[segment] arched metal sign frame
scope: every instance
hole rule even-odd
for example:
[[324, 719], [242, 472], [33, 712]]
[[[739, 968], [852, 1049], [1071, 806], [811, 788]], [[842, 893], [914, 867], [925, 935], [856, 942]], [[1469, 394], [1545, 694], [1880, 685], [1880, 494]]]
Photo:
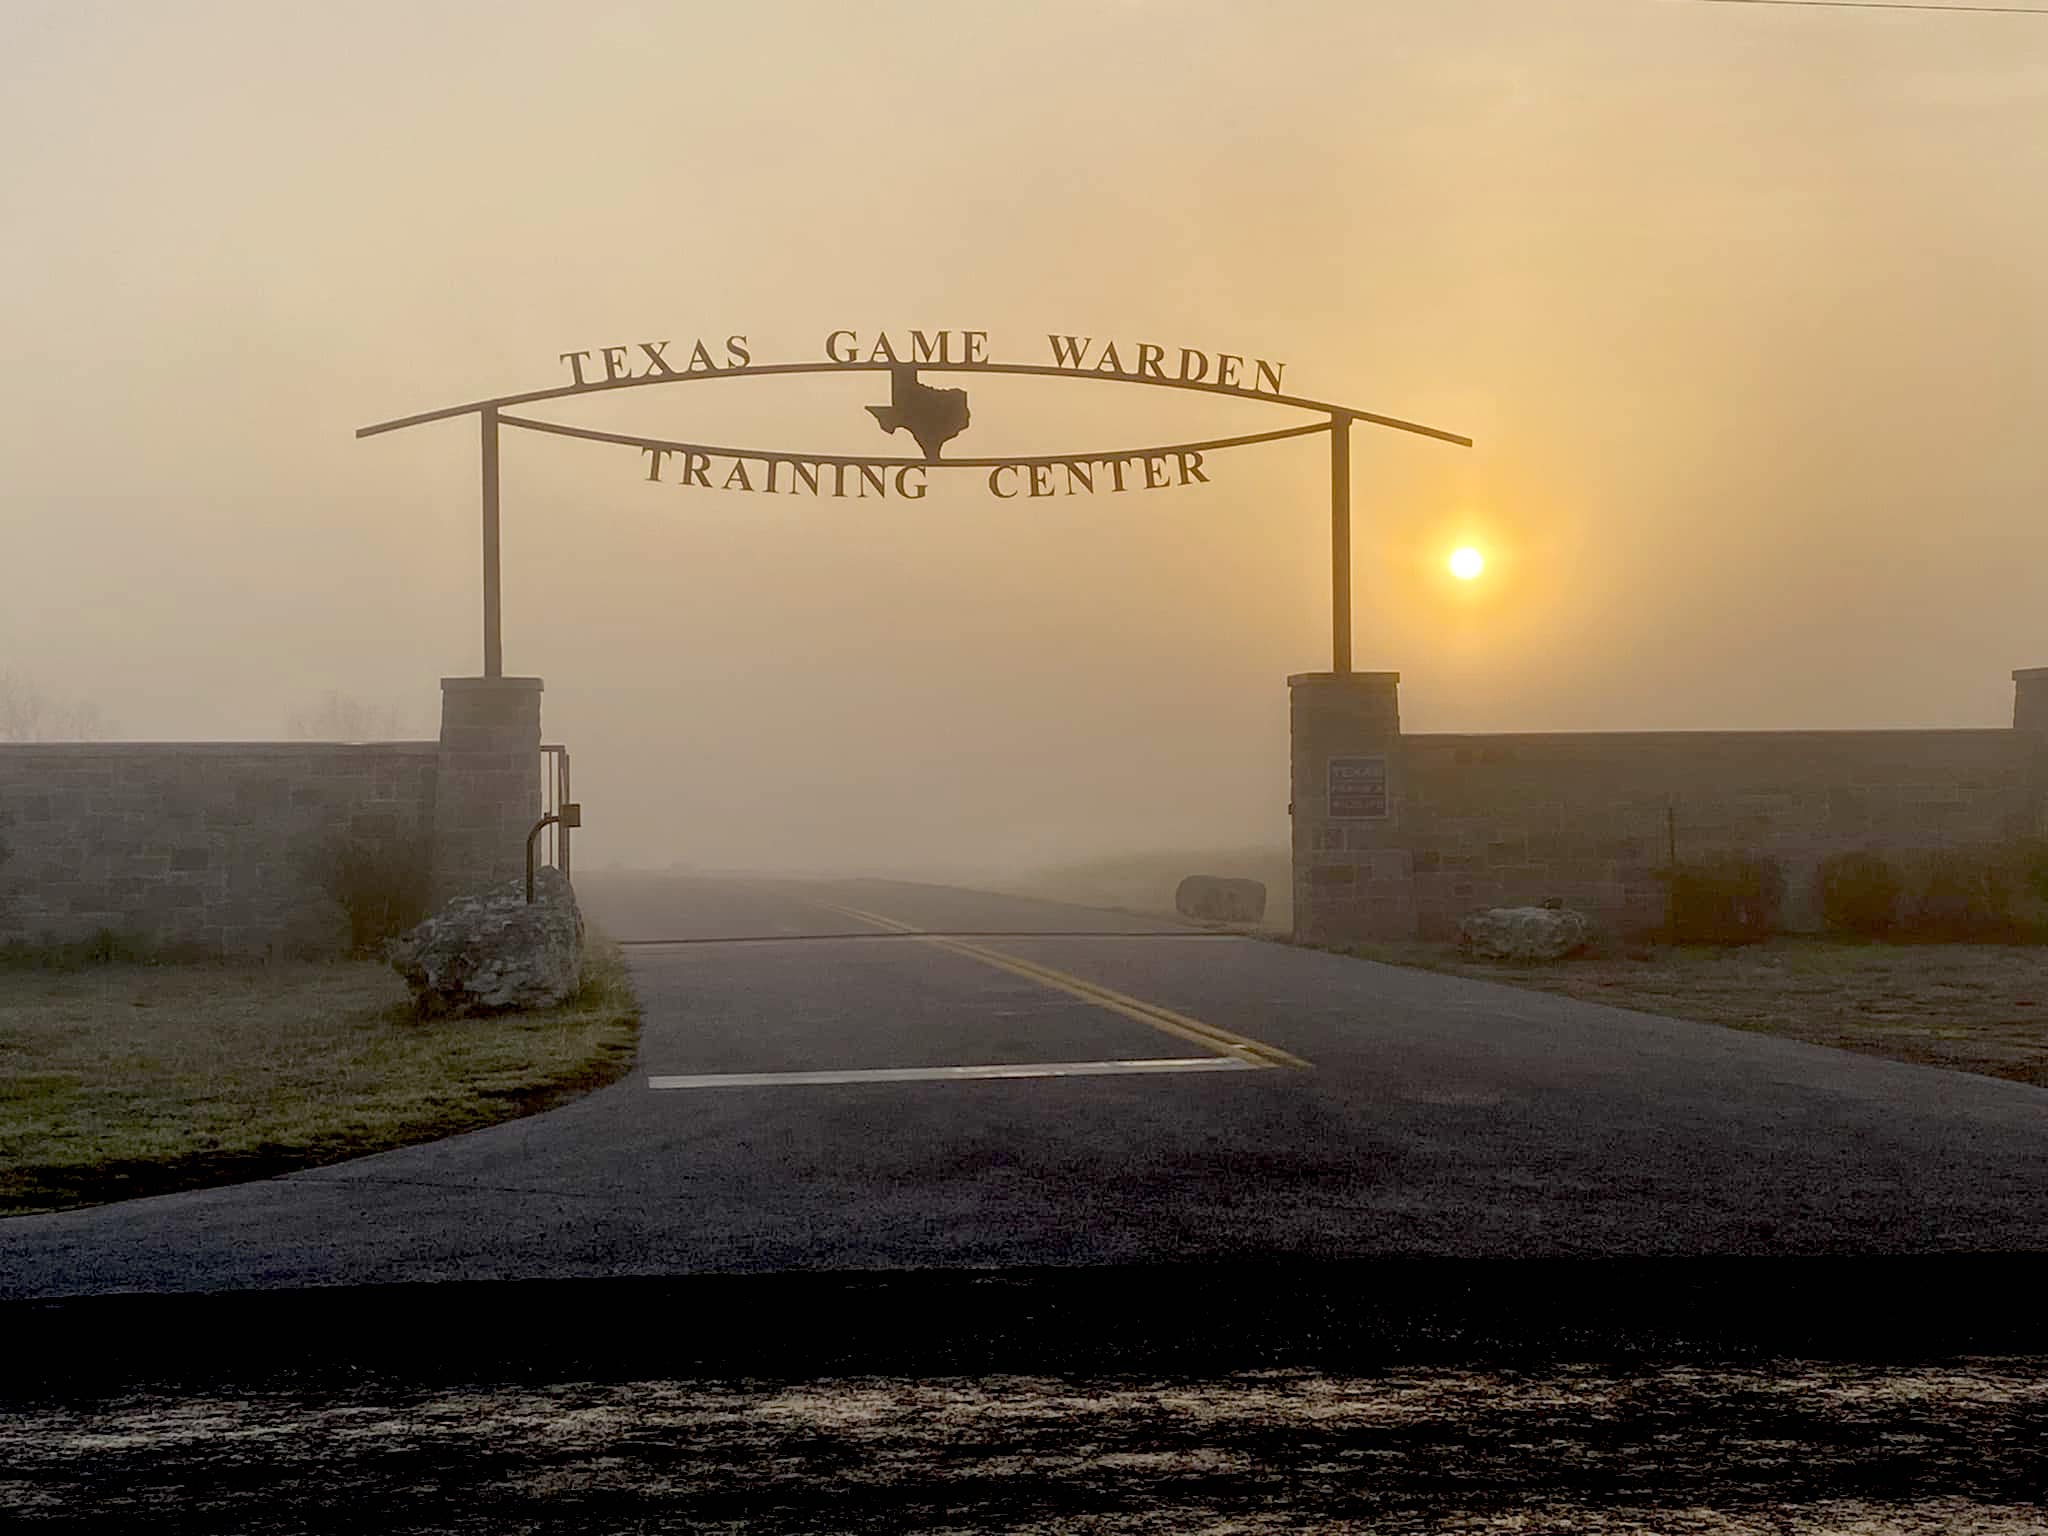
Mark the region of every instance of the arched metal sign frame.
[[[1174, 455], [1192, 455], [1327, 433], [1331, 443], [1332, 672], [1348, 675], [1351, 666], [1350, 427], [1356, 421], [1470, 448], [1472, 439], [1442, 429], [1336, 403], [1210, 381], [1083, 367], [985, 361], [928, 361], [911, 362], [864, 359], [755, 364], [651, 372], [647, 375], [583, 381], [572, 384], [445, 407], [361, 427], [357, 439], [464, 416], [478, 417], [481, 438], [484, 676], [503, 676], [500, 573], [499, 434], [501, 427], [634, 447], [650, 454], [691, 454], [792, 464], [934, 469], [978, 469], [1132, 462]], [[1135, 449], [1099, 452], [947, 458], [940, 455], [819, 454], [713, 445], [602, 430], [511, 414], [513, 408], [628, 389], [728, 378], [886, 372], [916, 380], [919, 373], [1055, 377], [1178, 389], [1261, 402], [1313, 413], [1321, 419], [1277, 430]]]

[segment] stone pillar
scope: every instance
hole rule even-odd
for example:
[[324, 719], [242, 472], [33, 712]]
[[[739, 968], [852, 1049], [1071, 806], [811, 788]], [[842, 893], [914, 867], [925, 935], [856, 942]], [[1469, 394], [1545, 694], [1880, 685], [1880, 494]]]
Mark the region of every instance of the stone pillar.
[[2048, 667], [2014, 670], [2011, 675], [2015, 686], [2013, 727], [2017, 731], [2048, 737]]
[[525, 837], [541, 813], [539, 753], [542, 682], [537, 678], [467, 678], [443, 678], [443, 714], [433, 816], [433, 883], [436, 903], [523, 875]]
[[1413, 938], [1417, 932], [1411, 854], [1400, 845], [1401, 765], [1397, 672], [1373, 673], [1310, 673], [1291, 676], [1293, 935], [1298, 942], [1336, 944], [1361, 940]]
[[2028, 764], [2028, 783], [2033, 835], [2048, 835], [2048, 667], [2015, 670], [2011, 675], [2015, 686], [2013, 727], [2016, 733], [2034, 738]]

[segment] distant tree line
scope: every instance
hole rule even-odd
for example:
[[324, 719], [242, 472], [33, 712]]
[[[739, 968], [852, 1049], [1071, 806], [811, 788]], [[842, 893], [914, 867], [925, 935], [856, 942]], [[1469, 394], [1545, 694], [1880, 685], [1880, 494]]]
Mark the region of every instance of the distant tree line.
[[294, 713], [289, 720], [289, 738], [302, 741], [363, 742], [422, 739], [435, 733], [415, 729], [407, 711], [395, 704], [374, 702], [341, 691], [327, 690], [310, 708]]
[[[105, 740], [117, 733], [97, 704], [89, 700], [57, 697], [38, 686], [33, 679], [19, 672], [0, 669], [0, 742], [24, 743]], [[287, 739], [303, 741], [362, 742], [426, 739], [436, 734], [432, 727], [421, 728], [407, 710], [395, 704], [375, 702], [342, 691], [328, 690], [306, 707], [293, 712], [288, 718]]]
[[11, 671], [0, 671], [0, 742], [39, 742], [103, 740], [112, 730], [97, 705], [90, 701], [58, 699], [42, 691], [29, 678]]

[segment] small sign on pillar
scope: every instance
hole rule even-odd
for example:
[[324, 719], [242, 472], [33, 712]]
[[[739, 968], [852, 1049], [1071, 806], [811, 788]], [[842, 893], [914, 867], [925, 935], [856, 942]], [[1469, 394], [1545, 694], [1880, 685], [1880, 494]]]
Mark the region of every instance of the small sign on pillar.
[[1328, 816], [1332, 819], [1384, 819], [1388, 818], [1387, 759], [1384, 755], [1331, 757], [1328, 761]]

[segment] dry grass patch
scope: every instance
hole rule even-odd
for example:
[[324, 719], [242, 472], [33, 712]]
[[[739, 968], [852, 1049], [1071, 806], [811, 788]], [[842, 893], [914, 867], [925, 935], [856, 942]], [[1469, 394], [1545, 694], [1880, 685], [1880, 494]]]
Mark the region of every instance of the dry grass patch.
[[617, 950], [593, 949], [581, 993], [559, 1008], [485, 1018], [424, 1021], [414, 1018], [403, 983], [379, 961], [227, 967], [109, 964], [68, 971], [0, 969], [0, 1215], [55, 1209], [276, 1174], [457, 1133], [544, 1109], [620, 1078], [633, 1062], [639, 1012]]
[[1358, 947], [1362, 957], [1465, 975], [1675, 1017], [1702, 1021], [1830, 1046], [2048, 1086], [2048, 946], [1972, 944], [1898, 945], [1781, 937], [1758, 945], [1729, 948], [1656, 946], [1600, 952], [1555, 962], [1519, 964], [1469, 959], [1447, 944], [1393, 944]]

